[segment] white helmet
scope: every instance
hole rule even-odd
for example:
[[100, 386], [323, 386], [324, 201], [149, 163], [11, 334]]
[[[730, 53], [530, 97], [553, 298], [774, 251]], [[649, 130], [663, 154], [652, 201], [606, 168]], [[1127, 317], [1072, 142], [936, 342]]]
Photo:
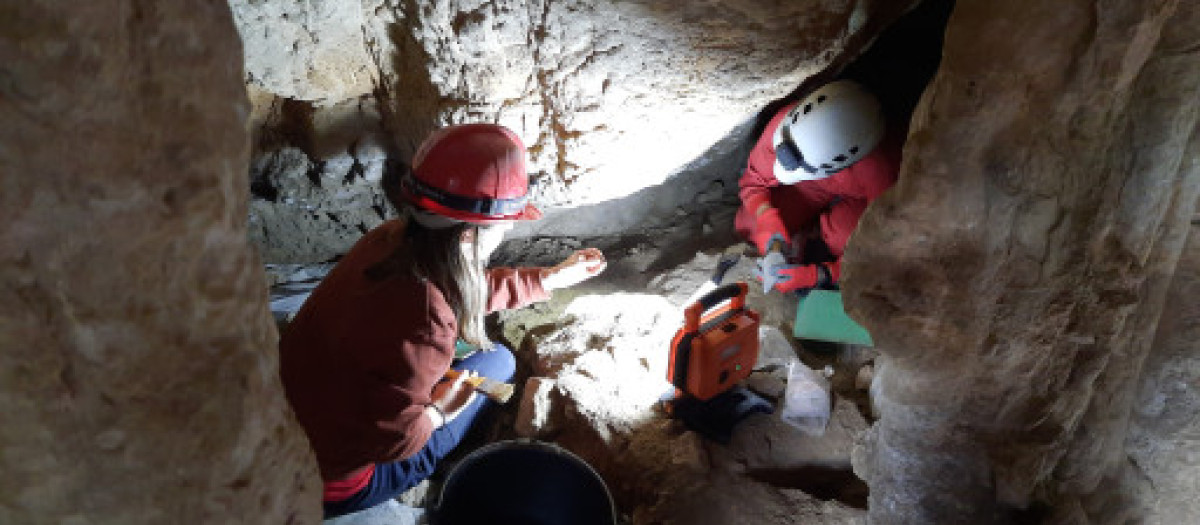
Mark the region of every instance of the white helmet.
[[776, 150], [774, 174], [781, 183], [790, 184], [803, 180], [814, 180], [826, 178], [852, 165], [874, 149], [882, 139], [885, 131], [885, 120], [880, 102], [859, 84], [849, 80], [838, 80], [825, 85], [810, 94], [789, 112], [776, 130], [772, 142]]

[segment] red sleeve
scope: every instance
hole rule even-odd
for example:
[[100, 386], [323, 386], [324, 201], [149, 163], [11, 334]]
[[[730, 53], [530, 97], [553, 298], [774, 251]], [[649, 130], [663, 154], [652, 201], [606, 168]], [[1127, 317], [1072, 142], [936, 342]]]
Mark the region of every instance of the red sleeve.
[[770, 188], [774, 187], [780, 184], [773, 174], [775, 159], [775, 149], [772, 140], [775, 132], [787, 114], [797, 103], [793, 103], [782, 108], [771, 120], [765, 128], [749, 155], [746, 168], [739, 182], [739, 195], [744, 207], [753, 213], [762, 203], [769, 203]]
[[399, 359], [410, 373], [399, 373], [392, 377], [382, 378], [387, 384], [371, 391], [382, 398], [374, 400], [379, 408], [392, 407], [392, 416], [379, 418], [375, 424], [381, 429], [392, 432], [396, 440], [378, 461], [382, 462], [393, 461], [411, 457], [423, 448], [434, 429], [431, 421], [424, 414], [425, 406], [430, 403], [433, 386], [440, 381], [449, 367], [454, 354], [457, 325], [451, 310], [435, 287], [430, 283], [430, 299], [426, 314], [428, 329], [404, 337], [397, 342], [397, 351]]
[[550, 296], [543, 288], [541, 278], [541, 268], [495, 268], [487, 270], [487, 278], [489, 289], [489, 295], [487, 307], [488, 313], [504, 309], [513, 309], [522, 307], [532, 303], [547, 300]]
[[[808, 264], [801, 267], [803, 271], [797, 273], [802, 277], [795, 283], [796, 287], [805, 288], [816, 286], [819, 275], [817, 268], [818, 264]], [[831, 262], [819, 263], [829, 271], [831, 282], [836, 285], [839, 281], [840, 275], [841, 257]]]
[[742, 202], [742, 208], [737, 215], [748, 217], [751, 230], [748, 235], [761, 252], [765, 252], [770, 238], [776, 234], [788, 238], [784, 223], [776, 210], [768, 210], [760, 215], [756, 212], [762, 205], [770, 203], [771, 188], [779, 186], [781, 182], [774, 176], [775, 150], [773, 142], [774, 134], [792, 107], [797, 104], [793, 103], [781, 108], [766, 126], [749, 156], [746, 169], [739, 181], [739, 196]]

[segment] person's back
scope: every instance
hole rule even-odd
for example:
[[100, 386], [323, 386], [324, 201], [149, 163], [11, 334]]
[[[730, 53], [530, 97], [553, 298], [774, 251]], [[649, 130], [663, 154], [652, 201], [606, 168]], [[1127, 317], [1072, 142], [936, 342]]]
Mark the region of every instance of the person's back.
[[[524, 146], [512, 131], [494, 124], [471, 124], [440, 129], [424, 141], [398, 191], [388, 193], [403, 216], [371, 230], [347, 253], [309, 298], [280, 340], [281, 376], [288, 399], [313, 446], [324, 482], [323, 500], [327, 518], [361, 510], [391, 499], [431, 475], [439, 462], [457, 446], [476, 417], [495, 402], [476, 394], [465, 380], [478, 374], [499, 382], [509, 382], [516, 371], [512, 351], [487, 340], [482, 321], [487, 312], [547, 299], [550, 290], [573, 284], [600, 273], [605, 263], [599, 251], [585, 248], [553, 268], [485, 269], [483, 264], [515, 221], [540, 219], [541, 212], [529, 202]], [[455, 362], [459, 340], [479, 350]]]
[[428, 439], [425, 431], [409, 436], [420, 409], [398, 418], [396, 405], [410, 405], [425, 396], [404, 388], [414, 376], [414, 363], [450, 361], [454, 351], [429, 352], [440, 347], [432, 341], [454, 341], [454, 320], [437, 288], [406, 273], [378, 281], [366, 278], [366, 269], [389, 255], [398, 247], [405, 225], [394, 219], [369, 232], [350, 250], [310, 296], [280, 340], [281, 372], [289, 399], [315, 450], [324, 479], [334, 481], [373, 461], [386, 459], [380, 450], [393, 449], [396, 457], [408, 457]]

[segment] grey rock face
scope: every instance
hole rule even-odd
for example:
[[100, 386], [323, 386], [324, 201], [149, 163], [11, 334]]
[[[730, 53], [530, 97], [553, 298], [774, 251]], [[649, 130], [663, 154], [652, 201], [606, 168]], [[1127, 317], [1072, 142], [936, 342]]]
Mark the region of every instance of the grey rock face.
[[1200, 503], [1194, 496], [1200, 489], [1200, 440], [1195, 439], [1200, 433], [1200, 356], [1196, 345], [1200, 338], [1200, 303], [1196, 299], [1200, 293], [1200, 226], [1194, 224], [1165, 304], [1153, 347], [1146, 361], [1133, 404], [1133, 413], [1126, 445], [1129, 461], [1123, 477], [1125, 492], [1133, 500], [1129, 505], [1144, 513], [1145, 522], [1151, 524], [1189, 523], [1200, 520]]
[[17, 2], [0, 7], [0, 122], [0, 304], [0, 472], [0, 524], [64, 523], [314, 523], [319, 521], [320, 481], [307, 442], [288, 410], [277, 375], [276, 333], [267, 311], [262, 266], [246, 242], [248, 139], [244, 126], [249, 109], [241, 74], [241, 53], [228, 7], [222, 3], [166, 0], [150, 2]]
[[1200, 188], [1194, 150], [1186, 147], [1195, 137], [1200, 99], [1199, 9], [1187, 2], [959, 2], [949, 24], [941, 70], [926, 92], [913, 123], [899, 185], [872, 206], [852, 239], [843, 273], [849, 309], [868, 326], [882, 352], [876, 382], [881, 415], [859, 471], [871, 483], [871, 520], [876, 523], [1002, 523], [1040, 507], [1051, 522], [1125, 523], [1130, 514], [1126, 499], [1111, 480], [1122, 476], [1128, 425], [1138, 377], [1151, 346]]
[[250, 202], [250, 240], [262, 250], [263, 259], [280, 263], [301, 263], [316, 260], [328, 261], [346, 252], [361, 235], [395, 215], [380, 186], [384, 161], [382, 157], [361, 159], [350, 155], [339, 155], [318, 163], [311, 162], [307, 155], [295, 148], [285, 148], [271, 154], [259, 157], [251, 168], [257, 176], [250, 184], [255, 197]]

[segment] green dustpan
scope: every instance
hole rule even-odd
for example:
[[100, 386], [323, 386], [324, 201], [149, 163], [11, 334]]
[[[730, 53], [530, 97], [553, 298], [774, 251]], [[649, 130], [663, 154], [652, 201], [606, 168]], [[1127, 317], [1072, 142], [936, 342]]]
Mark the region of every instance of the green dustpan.
[[850, 344], [872, 346], [873, 342], [867, 330], [845, 314], [841, 291], [821, 290], [812, 290], [806, 295], [801, 297], [797, 309], [793, 332], [796, 338]]
[[454, 359], [463, 359], [475, 353], [479, 348], [460, 339], [456, 340], [455, 353]]

